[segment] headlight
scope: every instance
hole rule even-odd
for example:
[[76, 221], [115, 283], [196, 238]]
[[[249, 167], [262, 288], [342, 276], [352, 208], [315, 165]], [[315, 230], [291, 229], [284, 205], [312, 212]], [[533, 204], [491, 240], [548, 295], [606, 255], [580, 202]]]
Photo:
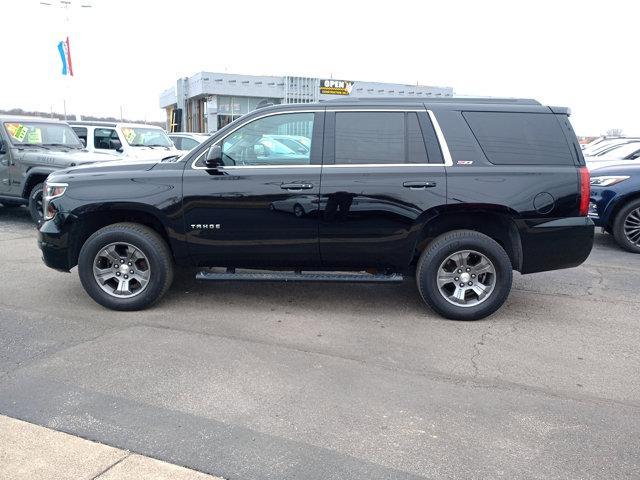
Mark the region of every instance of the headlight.
[[621, 182], [629, 178], [629, 176], [594, 176], [596, 177], [591, 177], [590, 182], [590, 186], [598, 186], [602, 187], [611, 186]]
[[45, 182], [43, 200], [44, 220], [50, 220], [55, 217], [56, 213], [55, 207], [49, 202], [53, 199], [62, 196], [65, 192], [69, 184], [63, 183], [53, 183]]

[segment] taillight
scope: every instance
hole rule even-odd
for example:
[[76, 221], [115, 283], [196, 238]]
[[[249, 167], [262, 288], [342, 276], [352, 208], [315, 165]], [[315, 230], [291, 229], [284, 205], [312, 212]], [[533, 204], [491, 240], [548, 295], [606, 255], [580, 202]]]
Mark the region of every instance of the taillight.
[[580, 188], [580, 192], [579, 213], [580, 216], [587, 216], [589, 208], [590, 196], [590, 175], [589, 171], [587, 167], [579, 167]]

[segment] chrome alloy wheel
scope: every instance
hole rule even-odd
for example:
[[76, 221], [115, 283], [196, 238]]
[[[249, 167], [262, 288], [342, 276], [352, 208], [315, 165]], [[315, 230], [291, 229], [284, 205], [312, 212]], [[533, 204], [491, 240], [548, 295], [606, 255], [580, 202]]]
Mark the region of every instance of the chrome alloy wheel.
[[627, 238], [629, 242], [637, 246], [640, 246], [640, 208], [637, 208], [629, 213], [625, 219], [624, 224], [624, 233]]
[[493, 264], [485, 255], [473, 250], [463, 250], [454, 253], [446, 258], [439, 267], [437, 281], [439, 292], [449, 303], [462, 307], [473, 307], [485, 301], [492, 293], [496, 284], [496, 270]]
[[144, 253], [130, 243], [119, 242], [107, 245], [96, 254], [93, 264], [93, 277], [102, 290], [115, 298], [131, 298], [143, 292], [149, 283], [151, 271], [148, 259]]

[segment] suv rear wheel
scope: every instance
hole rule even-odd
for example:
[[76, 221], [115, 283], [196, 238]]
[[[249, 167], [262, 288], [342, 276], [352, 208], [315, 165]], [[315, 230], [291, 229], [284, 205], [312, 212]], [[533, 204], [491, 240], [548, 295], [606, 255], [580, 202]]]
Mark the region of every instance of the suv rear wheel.
[[170, 250], [165, 242], [157, 232], [145, 226], [133, 223], [119, 223], [102, 228], [89, 237], [81, 249], [78, 261], [79, 276], [84, 289], [97, 303], [114, 310], [139, 310], [150, 306], [164, 295], [170, 286], [173, 278], [173, 262]]
[[477, 320], [492, 314], [504, 303], [511, 289], [512, 277], [512, 267], [509, 257], [501, 246], [491, 238], [481, 233], [468, 230], [456, 230], [441, 235], [432, 241], [422, 254], [418, 263], [416, 274], [417, 285], [422, 298], [434, 311], [447, 318], [458, 320]]
[[630, 202], [620, 210], [616, 216], [613, 226], [613, 234], [616, 241], [622, 248], [634, 253], [640, 253], [640, 198]]

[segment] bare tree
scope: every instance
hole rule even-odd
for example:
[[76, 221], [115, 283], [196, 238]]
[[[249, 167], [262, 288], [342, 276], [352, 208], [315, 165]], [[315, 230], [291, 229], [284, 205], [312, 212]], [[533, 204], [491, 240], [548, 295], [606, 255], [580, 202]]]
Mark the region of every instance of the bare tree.
[[613, 128], [608, 130], [607, 129], [606, 134], [607, 136], [611, 136], [618, 137], [623, 135], [623, 130], [620, 128]]

